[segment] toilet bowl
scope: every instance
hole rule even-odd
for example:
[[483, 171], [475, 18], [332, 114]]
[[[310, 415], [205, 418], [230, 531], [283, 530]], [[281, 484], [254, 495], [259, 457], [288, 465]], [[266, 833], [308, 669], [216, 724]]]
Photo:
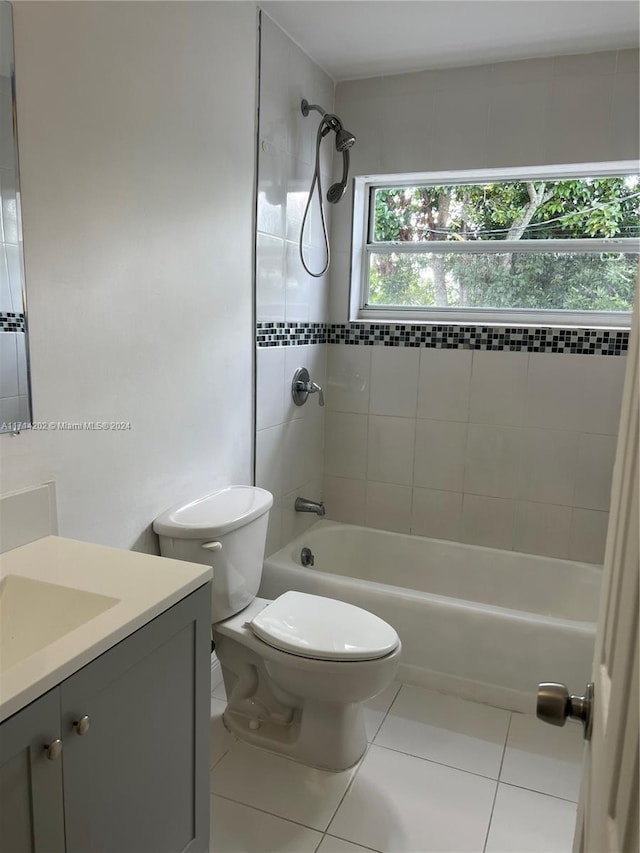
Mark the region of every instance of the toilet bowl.
[[216, 653], [220, 661], [227, 695], [224, 723], [238, 738], [310, 765], [335, 770], [345, 769], [358, 761], [367, 746], [362, 703], [382, 691], [395, 678], [402, 646], [394, 629], [378, 617], [358, 607], [329, 598], [290, 591], [271, 602], [257, 597], [261, 577], [268, 516], [273, 499], [270, 493], [256, 487], [238, 486], [220, 490], [167, 511], [154, 522], [162, 555], [213, 565], [212, 624]]

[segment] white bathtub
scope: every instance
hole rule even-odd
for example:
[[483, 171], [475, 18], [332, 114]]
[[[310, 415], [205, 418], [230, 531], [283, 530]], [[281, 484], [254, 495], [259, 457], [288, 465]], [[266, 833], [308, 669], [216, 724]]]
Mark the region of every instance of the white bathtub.
[[[395, 627], [403, 643], [403, 654], [399, 675], [400, 681], [419, 684], [518, 711], [533, 711], [538, 681], [564, 681], [572, 692], [581, 693], [590, 678], [601, 573], [598, 566], [419, 537], [320, 520], [300, 537], [266, 559], [259, 596], [272, 599], [290, 589], [341, 599], [372, 611]], [[303, 546], [312, 549], [315, 559], [314, 567], [302, 567], [300, 557]]]

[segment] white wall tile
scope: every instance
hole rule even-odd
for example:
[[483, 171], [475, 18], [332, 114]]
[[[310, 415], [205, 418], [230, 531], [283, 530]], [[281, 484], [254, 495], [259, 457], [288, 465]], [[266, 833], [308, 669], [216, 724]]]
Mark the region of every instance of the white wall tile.
[[334, 411], [361, 413], [368, 413], [369, 403], [371, 354], [372, 347], [331, 344], [327, 346], [327, 373], [326, 402], [327, 408]]
[[[471, 88], [465, 87], [461, 89], [455, 88], [434, 93], [432, 123], [433, 132], [433, 150], [431, 154], [432, 169], [453, 169], [480, 168], [486, 165], [489, 152], [488, 142], [489, 122], [489, 88]], [[470, 80], [474, 76], [472, 70], [468, 69]], [[482, 69], [474, 68], [476, 74], [481, 73]]]
[[17, 244], [19, 240], [19, 226], [17, 212], [15, 169], [13, 163], [10, 169], [0, 168], [0, 194], [1, 202], [2, 230], [4, 241], [9, 244]]
[[619, 50], [617, 53], [617, 64], [616, 69], [619, 74], [629, 73], [638, 76], [640, 69], [640, 54], [637, 48], [630, 48], [632, 49]]
[[610, 504], [612, 475], [616, 452], [617, 440], [615, 436], [582, 434], [579, 439], [578, 457], [573, 505], [577, 507], [596, 510], [608, 511]]
[[433, 489], [458, 492], [463, 490], [465, 452], [467, 435], [467, 425], [462, 423], [430, 420], [416, 420], [414, 485]]
[[[19, 333], [12, 332], [0, 332], [0, 398], [17, 397], [19, 393], [18, 374], [17, 351], [16, 339]], [[20, 333], [21, 338], [25, 337]]]
[[285, 420], [285, 400], [284, 396], [285, 380], [285, 347], [258, 347], [256, 355], [256, 411], [257, 429], [260, 430], [281, 423]]
[[[287, 180], [284, 190], [286, 194], [286, 240], [298, 243], [299, 239], [311, 181], [310, 169], [309, 165], [289, 155]], [[310, 246], [312, 242], [312, 221], [317, 212], [317, 197], [314, 192], [314, 197], [305, 221], [305, 225], [303, 237], [303, 246]]]
[[370, 408], [370, 414], [416, 417], [419, 362], [419, 350], [415, 348], [372, 346]]
[[611, 126], [611, 142], [615, 152], [614, 157], [622, 159], [636, 159], [638, 155], [639, 115], [638, 92], [638, 70], [630, 73], [618, 73], [615, 78]]
[[365, 523], [368, 527], [405, 533], [410, 532], [412, 491], [411, 487], [369, 481], [366, 485]]
[[367, 416], [362, 414], [341, 413], [326, 411], [325, 432], [326, 439], [325, 448], [325, 474], [330, 475], [348, 477], [354, 479], [364, 479], [366, 474], [367, 454]]
[[618, 431], [623, 388], [628, 359], [624, 357], [593, 357], [587, 358], [588, 370], [585, 380], [583, 401], [584, 405], [583, 419], [581, 428], [583, 432], [617, 435]]
[[463, 499], [462, 518], [462, 541], [473, 544], [510, 550], [513, 546], [514, 505], [512, 501], [498, 498], [465, 494]]
[[[551, 93], [551, 81], [538, 79], [519, 83], [513, 81], [493, 87], [490, 96], [490, 116], [489, 149], [491, 153], [491, 163], [496, 166], [519, 165], [527, 166], [543, 162], [545, 150], [547, 129], [546, 122], [540, 118], [546, 115]], [[514, 145], [513, 127], [518, 127], [519, 144]]]
[[413, 493], [411, 529], [412, 534], [450, 540], [460, 540], [461, 534], [462, 504], [463, 494], [459, 493], [419, 488], [414, 488]]
[[24, 311], [24, 302], [22, 290], [22, 273], [20, 257], [20, 250], [18, 245], [6, 244], [6, 256], [9, 278], [9, 285], [11, 292], [11, 300], [13, 307], [13, 311], [19, 313]]
[[324, 480], [324, 489], [323, 493], [326, 508], [327, 518], [351, 524], [364, 525], [365, 521], [365, 480], [354, 480], [343, 477], [326, 476]]
[[305, 483], [322, 477], [324, 460], [323, 451], [324, 419], [321, 415], [317, 417], [290, 421], [282, 426], [282, 452], [281, 456], [282, 474], [282, 493], [286, 494], [295, 490]]
[[256, 485], [270, 491], [276, 499], [282, 494], [282, 454], [284, 449], [285, 431], [285, 426], [281, 424], [270, 428], [256, 431], [256, 472], [255, 477]]
[[256, 270], [256, 313], [258, 321], [284, 321], [285, 317], [285, 245], [282, 239], [258, 233], [257, 239]]
[[526, 381], [529, 358], [528, 354], [484, 351], [475, 351], [473, 355], [469, 419], [472, 423], [492, 423], [517, 426], [522, 424], [526, 390]]
[[424, 348], [420, 352], [417, 416], [421, 418], [464, 422], [468, 420], [472, 361], [473, 355], [471, 351]]
[[415, 425], [414, 419], [370, 415], [369, 419], [367, 476], [368, 480], [405, 485], [411, 485], [413, 480]]
[[[309, 276], [308, 301], [308, 322], [313, 323], [327, 322], [328, 318], [329, 292], [329, 276], [326, 272], [322, 277]], [[310, 262], [309, 268], [313, 271], [319, 271], [323, 268], [326, 256], [324, 248], [318, 248], [312, 247], [309, 254]]]
[[514, 550], [527, 553], [563, 558], [568, 558], [572, 509], [568, 507], [555, 505], [547, 503], [534, 503], [517, 501], [515, 505], [514, 538]]
[[257, 230], [270, 235], [284, 238], [286, 233], [285, 224], [285, 215], [288, 221], [287, 168], [288, 159], [286, 152], [279, 149], [264, 139], [259, 146], [258, 159], [257, 218]]
[[286, 242], [285, 247], [285, 319], [290, 322], [306, 322], [308, 318], [309, 275], [304, 269], [300, 257], [298, 243]]
[[617, 434], [626, 358], [597, 356], [590, 357], [568, 354], [538, 354], [530, 357], [527, 391], [526, 426], [554, 429], [561, 429], [609, 434]]
[[517, 491], [518, 497], [526, 500], [571, 506], [572, 502], [577, 468], [579, 435], [575, 433], [551, 430], [537, 430], [527, 429], [522, 431], [521, 439], [522, 445], [518, 487]]
[[5, 312], [10, 312], [14, 310], [12, 296], [7, 260], [6, 245], [0, 242], [0, 311]]
[[611, 111], [614, 78], [613, 74], [603, 75], [574, 75], [554, 78], [547, 120], [554, 133], [548, 133], [545, 155], [545, 161], [558, 163], [597, 162], [610, 147]]
[[467, 441], [464, 480], [464, 491], [469, 493], [507, 498], [512, 498], [516, 495], [522, 438], [522, 430], [510, 427], [503, 427], [491, 424], [469, 424]]
[[280, 148], [288, 150], [294, 125], [292, 113], [290, 109], [289, 86], [289, 60], [290, 40], [280, 28], [263, 12], [261, 18], [260, 95], [260, 134]]
[[573, 508], [572, 513], [569, 556], [573, 560], [602, 564], [604, 557], [609, 517], [609, 513], [577, 508]]
[[561, 78], [578, 77], [582, 79], [595, 76], [610, 75], [616, 71], [617, 63], [617, 51], [600, 51], [596, 52], [565, 55], [555, 57], [553, 61], [553, 74], [555, 81]]

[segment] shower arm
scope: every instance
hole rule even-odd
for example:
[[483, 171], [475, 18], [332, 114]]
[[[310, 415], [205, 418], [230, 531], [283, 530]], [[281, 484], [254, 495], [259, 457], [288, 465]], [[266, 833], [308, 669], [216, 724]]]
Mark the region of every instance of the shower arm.
[[323, 137], [331, 128], [335, 132], [342, 129], [342, 124], [338, 118], [332, 114], [330, 114], [318, 104], [310, 104], [306, 99], [302, 99], [301, 104], [301, 112], [304, 117], [308, 117], [310, 111], [313, 110], [319, 112], [323, 118], [326, 125], [326, 130], [323, 134]]

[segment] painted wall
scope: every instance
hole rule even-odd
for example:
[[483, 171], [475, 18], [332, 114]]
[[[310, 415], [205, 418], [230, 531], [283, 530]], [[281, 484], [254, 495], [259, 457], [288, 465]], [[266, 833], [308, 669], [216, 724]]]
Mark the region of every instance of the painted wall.
[[[313, 172], [319, 113], [313, 112], [305, 119], [300, 110], [301, 99], [322, 105], [329, 113], [333, 110], [334, 83], [263, 11], [261, 33], [260, 108], [257, 220], [256, 297], [258, 332], [268, 330], [259, 324], [287, 324], [270, 328], [272, 333], [280, 330], [282, 346], [257, 346], [257, 397], [256, 484], [274, 493], [266, 553], [272, 553], [316, 520], [316, 515], [294, 513], [293, 505], [298, 494], [317, 501], [322, 497], [324, 427], [324, 410], [319, 407], [316, 395], [302, 407], [296, 407], [291, 400], [291, 381], [296, 368], [304, 366], [321, 386], [325, 384], [326, 344], [294, 344], [292, 330], [300, 332], [327, 321], [328, 277], [314, 278], [306, 273], [299, 258], [298, 237]], [[315, 272], [323, 268], [325, 257], [319, 209], [314, 199], [303, 241], [306, 265]], [[331, 183], [333, 134], [321, 144], [321, 173], [324, 193]], [[333, 212], [327, 207], [328, 224]]]
[[[395, 530], [597, 562], [602, 558], [625, 357], [481, 352], [329, 345], [326, 439], [325, 496], [329, 517]], [[338, 83], [335, 110], [359, 140], [352, 150], [353, 175], [551, 164], [638, 158], [638, 50], [538, 59]], [[330, 323], [345, 323], [348, 319], [350, 204], [336, 208], [332, 225], [334, 256], [331, 284]]]
[[3, 493], [52, 478], [56, 481], [60, 534], [100, 543], [152, 551], [158, 546], [149, 525], [171, 503], [222, 485], [251, 482], [253, 353], [252, 290], [257, 38], [257, 15], [254, 3], [33, 3], [14, 5], [24, 237], [29, 306], [34, 420], [42, 422], [129, 421], [130, 429], [119, 431], [34, 431], [0, 438]]

